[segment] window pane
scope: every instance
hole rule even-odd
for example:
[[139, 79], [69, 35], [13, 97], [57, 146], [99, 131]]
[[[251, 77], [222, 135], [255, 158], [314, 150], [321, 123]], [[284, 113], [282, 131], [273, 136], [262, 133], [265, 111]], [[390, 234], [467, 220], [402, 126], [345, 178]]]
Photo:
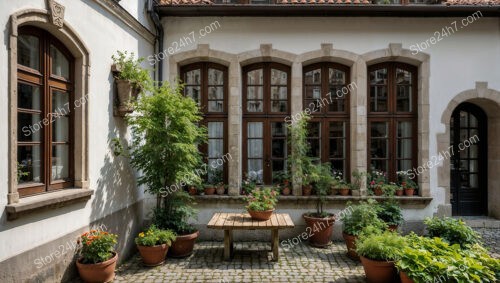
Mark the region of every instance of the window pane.
[[306, 98], [311, 99], [320, 99], [321, 97], [321, 87], [319, 86], [306, 86], [305, 89], [305, 94]]
[[405, 138], [411, 138], [412, 136], [412, 123], [410, 122], [398, 122], [398, 137]]
[[272, 101], [271, 106], [271, 111], [274, 112], [287, 112], [287, 101]]
[[374, 158], [387, 158], [388, 156], [388, 144], [387, 139], [372, 139], [371, 142], [371, 157]]
[[42, 150], [41, 146], [18, 146], [18, 157], [17, 161], [19, 164], [19, 169], [23, 174], [20, 179], [18, 183], [37, 182], [42, 182], [42, 168], [43, 164], [42, 159]]
[[397, 111], [400, 112], [411, 112], [412, 110], [412, 89], [411, 85], [398, 85], [397, 88]]
[[320, 84], [321, 82], [321, 69], [317, 69], [305, 73], [305, 84]]
[[272, 122], [271, 125], [271, 131], [272, 137], [286, 137], [286, 128], [285, 123], [281, 122]]
[[18, 108], [30, 109], [35, 110], [41, 110], [41, 100], [40, 89], [38, 86], [34, 86], [21, 83], [18, 83]]
[[286, 140], [284, 139], [273, 139], [272, 142], [272, 157], [284, 158], [286, 155]]
[[404, 171], [411, 170], [412, 168], [412, 161], [410, 160], [399, 160], [398, 162], [398, 166], [397, 171]]
[[400, 158], [406, 158], [411, 159], [412, 157], [412, 140], [410, 139], [398, 139], [397, 148], [397, 157]]
[[385, 139], [388, 135], [388, 123], [386, 122], [372, 122], [371, 125], [371, 136], [372, 138], [377, 137], [385, 137]]
[[411, 75], [412, 74], [408, 71], [397, 68], [396, 71], [396, 83], [399, 84], [412, 84]]
[[370, 89], [370, 111], [377, 112], [387, 112], [388, 110], [388, 98], [387, 87], [385, 86], [371, 86]]
[[256, 180], [257, 183], [262, 183], [263, 181], [263, 164], [262, 159], [252, 159], [248, 160], [248, 177], [251, 179]]
[[270, 163], [272, 164], [272, 168], [273, 182], [275, 181], [275, 177], [274, 177], [278, 171], [286, 171], [286, 161], [284, 160], [274, 160]]
[[345, 122], [330, 122], [329, 127], [329, 137], [345, 137]]
[[68, 115], [70, 111], [69, 104], [69, 94], [65, 92], [57, 91], [53, 91], [52, 94], [52, 112], [58, 113], [61, 115]]
[[285, 86], [274, 86], [276, 87], [271, 87], [271, 99], [276, 100], [287, 100], [287, 92], [288, 88]]
[[18, 35], [18, 57], [17, 59], [19, 64], [36, 70], [40, 70], [39, 38], [31, 35]]
[[[337, 171], [339, 171], [343, 173], [345, 172], [345, 161], [343, 160], [331, 160], [331, 162], [332, 170]], [[345, 173], [344, 176], [343, 174], [344, 178], [345, 178]]]
[[263, 123], [261, 122], [249, 122], [247, 126], [248, 128], [248, 137], [251, 138], [262, 138], [263, 127]]
[[254, 70], [247, 73], [247, 84], [250, 85], [262, 85], [263, 83], [263, 70], [261, 69], [256, 69], [258, 70]]
[[247, 99], [262, 99], [263, 97], [263, 87], [261, 86], [249, 86], [251, 87], [247, 87]]
[[223, 98], [223, 96], [224, 90], [222, 86], [218, 87], [208, 87], [208, 99], [218, 99], [222, 100]]
[[280, 70], [272, 69], [271, 70], [271, 85], [287, 85], [287, 73]]
[[261, 101], [248, 101], [247, 106], [247, 111], [250, 112], [262, 112], [263, 110], [263, 102]]
[[52, 147], [52, 165], [51, 180], [61, 180], [69, 178], [69, 145], [56, 145]]
[[62, 52], [59, 51], [55, 46], [51, 45], [50, 47], [50, 51], [52, 62], [52, 74], [58, 76], [62, 77], [66, 79], [69, 79], [69, 62]]
[[[327, 98], [327, 102], [329, 102], [329, 111], [332, 112], [344, 112], [345, 110], [345, 99], [346, 95], [342, 93], [342, 87], [338, 86], [339, 87], [330, 87], [329, 90], [330, 94]], [[331, 98], [331, 103], [330, 100], [330, 96]]]
[[43, 130], [43, 124], [41, 119], [41, 115], [37, 114], [18, 113], [18, 123], [17, 121], [18, 129], [17, 127], [18, 135], [18, 141], [41, 141]]
[[248, 158], [259, 158], [263, 157], [263, 146], [262, 139], [249, 139], [248, 142]]
[[195, 100], [199, 105], [201, 101], [200, 98], [200, 87], [198, 86], [189, 86], [185, 87], [185, 92], [186, 96], [190, 97], [194, 100]]
[[383, 84], [383, 85], [387, 84], [387, 69], [381, 69], [377, 70], [370, 72], [370, 84], [374, 85], [375, 84]]
[[60, 116], [52, 120], [55, 121], [51, 124], [53, 125], [52, 132], [52, 138], [54, 142], [65, 142], [69, 141], [69, 118], [64, 116]]
[[208, 104], [208, 112], [223, 112], [223, 101], [219, 100], [220, 101], [209, 101]]
[[223, 122], [208, 122], [207, 129], [208, 127], [208, 138], [223, 138]]
[[209, 139], [208, 144], [208, 157], [211, 158], [218, 158], [223, 155], [223, 140], [221, 139]]
[[322, 125], [318, 122], [310, 122], [307, 124], [308, 136], [309, 137], [315, 137], [319, 138], [320, 136], [320, 125]]
[[200, 85], [201, 83], [201, 78], [200, 69], [195, 69], [197, 70], [194, 70], [186, 72], [185, 79], [184, 77], [185, 84], [190, 85]]
[[345, 156], [345, 139], [341, 139], [335, 138], [330, 140], [329, 144], [330, 150], [329, 154], [330, 158], [344, 158]]
[[329, 69], [329, 84], [334, 85], [344, 85], [346, 82], [345, 76], [345, 72], [338, 70], [330, 68]]
[[376, 170], [386, 172], [388, 171], [388, 161], [386, 160], [373, 160], [372, 158], [371, 163], [371, 169], [369, 170], [373, 171]]
[[224, 79], [223, 72], [219, 70], [210, 68], [208, 70], [208, 84], [211, 85], [223, 85], [224, 83]]

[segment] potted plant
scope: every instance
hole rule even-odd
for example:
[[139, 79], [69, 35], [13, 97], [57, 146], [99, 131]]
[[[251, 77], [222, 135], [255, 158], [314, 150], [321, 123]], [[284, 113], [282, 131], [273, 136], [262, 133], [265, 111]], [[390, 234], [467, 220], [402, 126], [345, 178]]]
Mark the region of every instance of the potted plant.
[[248, 202], [246, 208], [252, 219], [256, 220], [263, 221], [269, 220], [271, 216], [274, 211], [277, 201], [276, 195], [277, 195], [276, 191], [275, 191], [270, 188], [264, 188], [262, 189], [256, 189], [251, 192], [249, 196], [244, 199]]
[[373, 170], [369, 175], [368, 173], [369, 179], [369, 185], [368, 185], [371, 190], [376, 196], [380, 196], [384, 194], [384, 192], [382, 188], [383, 185], [387, 183], [386, 173], [381, 171], [375, 170]]
[[412, 178], [410, 178], [408, 172], [406, 171], [398, 171], [397, 174], [400, 181], [400, 184], [404, 191], [404, 194], [407, 196], [413, 196], [416, 188], [418, 187], [416, 183], [414, 182]]
[[333, 225], [335, 221], [335, 215], [324, 211], [324, 205], [326, 201], [326, 196], [328, 195], [333, 179], [332, 171], [329, 163], [325, 163], [316, 165], [319, 178], [315, 183], [315, 188], [317, 196], [316, 207], [316, 212], [304, 213], [303, 217], [306, 223], [306, 232], [309, 232], [309, 244], [316, 247], [325, 247], [329, 245], [333, 231]]
[[176, 233], [177, 237], [169, 249], [169, 254], [180, 257], [189, 255], [193, 249], [195, 240], [200, 233], [189, 223], [190, 219], [195, 218], [198, 213], [193, 209], [194, 199], [184, 190], [177, 189], [184, 186], [194, 172], [202, 166], [202, 157], [199, 151], [199, 145], [206, 141], [206, 129], [198, 124], [203, 119], [198, 106], [194, 100], [183, 95], [181, 86], [171, 86], [165, 81], [161, 86], [155, 85], [151, 87], [152, 95], [141, 95], [135, 104], [136, 115], [128, 115], [127, 119], [132, 131], [132, 140], [128, 150], [131, 164], [134, 168], [143, 173], [138, 178], [138, 186], [143, 185], [147, 192], [156, 196], [156, 206], [154, 210], [152, 223], [160, 229], [169, 229]]
[[395, 193], [396, 196], [403, 196], [404, 192], [404, 190], [403, 186], [399, 185], [401, 186], [397, 186]]
[[351, 190], [351, 186], [348, 183], [344, 182], [340, 182], [338, 186], [338, 190], [340, 194], [340, 195], [345, 196], [349, 195]]
[[253, 178], [251, 178], [247, 175], [244, 180], [243, 180], [241, 185], [242, 189], [242, 190], [241, 194], [246, 195], [248, 195], [256, 189], [257, 185], [257, 183], [255, 179]]
[[481, 243], [481, 238], [479, 234], [470, 227], [466, 225], [464, 221], [460, 219], [456, 219], [448, 217], [438, 218], [440, 217], [434, 217], [430, 218], [426, 218], [424, 221], [425, 227], [426, 225], [427, 236], [432, 237], [439, 237], [450, 244], [459, 244], [462, 248], [466, 248], [472, 245]]
[[125, 114], [133, 111], [133, 103], [137, 98], [140, 92], [146, 89], [150, 85], [151, 79], [148, 71], [140, 67], [140, 64], [145, 58], [134, 59], [134, 53], [127, 54], [127, 51], [122, 52], [117, 50], [117, 55], [112, 56], [114, 63], [112, 66], [112, 70], [117, 88], [118, 100], [118, 113], [123, 116]]
[[391, 197], [395, 195], [395, 193], [399, 187], [399, 186], [392, 182], [388, 184], [384, 184], [380, 186], [381, 189], [383, 193], [383, 195], [390, 197]]
[[279, 188], [283, 196], [284, 195], [290, 195], [291, 193], [291, 188], [289, 178], [290, 180], [289, 175], [287, 171], [279, 171], [275, 173], [275, 175], [276, 187]]
[[115, 252], [114, 247], [117, 241], [117, 236], [113, 234], [103, 231], [91, 230], [90, 232], [86, 232], [81, 235], [78, 241], [79, 245], [79, 255], [76, 264], [80, 277], [86, 282], [109, 282], [113, 280], [115, 275], [115, 271], [118, 254]]
[[196, 174], [192, 173], [194, 174], [187, 175], [186, 180], [187, 186], [187, 190], [190, 196], [191, 195], [197, 195], [199, 191], [199, 188], [202, 187], [202, 181], [200, 176]]
[[388, 225], [388, 229], [392, 231], [396, 231], [401, 224], [402, 224], [404, 220], [401, 207], [393, 200], [389, 200], [379, 204], [379, 208], [377, 215], [382, 220]]
[[170, 230], [164, 230], [158, 229], [154, 224], [149, 227], [147, 231], [139, 233], [135, 240], [138, 249], [142, 259], [144, 266], [156, 266], [161, 265], [164, 261], [169, 247], [176, 237], [174, 232]]
[[368, 282], [381, 283], [398, 282], [397, 272], [395, 266], [395, 261], [399, 259], [401, 251], [406, 246], [405, 238], [391, 231], [380, 232], [375, 229], [366, 234], [362, 233], [356, 243], [356, 251], [360, 257], [366, 276]]
[[386, 229], [386, 224], [377, 216], [378, 208], [374, 199], [368, 199], [366, 202], [362, 201], [355, 205], [350, 202], [347, 203], [350, 213], [346, 213], [342, 215], [341, 219], [343, 222], [343, 237], [345, 241], [347, 249], [347, 255], [353, 259], [359, 260], [359, 256], [357, 255], [355, 242], [358, 236], [360, 235], [364, 228], [370, 225], [378, 229]]
[[218, 167], [220, 168], [214, 168], [212, 172], [213, 172], [211, 176], [212, 182], [215, 186], [215, 190], [218, 196], [219, 195], [224, 195], [226, 187], [225, 186], [223, 182], [223, 172], [222, 167]]

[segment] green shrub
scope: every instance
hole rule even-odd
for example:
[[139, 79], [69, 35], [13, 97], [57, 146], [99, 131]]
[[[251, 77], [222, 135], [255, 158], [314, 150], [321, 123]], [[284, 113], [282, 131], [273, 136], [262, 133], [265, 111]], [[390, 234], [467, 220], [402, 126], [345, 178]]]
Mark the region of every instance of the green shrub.
[[137, 87], [142, 89], [150, 87], [152, 81], [148, 70], [141, 68], [140, 65], [144, 60], [144, 58], [135, 59], [135, 56], [133, 52], [129, 54], [127, 51], [117, 51], [117, 55], [112, 55], [112, 58], [117, 67], [119, 71], [117, 75], [118, 78], [124, 80], [128, 80]]
[[246, 199], [249, 204], [245, 207], [249, 210], [254, 211], [262, 211], [271, 210], [275, 208], [277, 201], [277, 192], [269, 188], [264, 189], [254, 189], [251, 193]]
[[401, 258], [395, 263], [398, 269], [405, 272], [415, 283], [434, 282], [458, 282], [462, 283], [475, 282], [495, 282], [499, 275], [500, 267], [500, 261], [489, 256], [484, 248], [478, 244], [473, 244], [471, 249], [461, 249], [459, 244], [450, 245], [441, 238], [425, 238], [412, 233], [406, 237], [407, 245], [402, 251]]
[[151, 225], [147, 231], [139, 233], [135, 240], [135, 244], [143, 246], [153, 246], [165, 244], [169, 246], [171, 245], [172, 241], [175, 241], [176, 237], [175, 233], [170, 230], [164, 230], [158, 229], [155, 225]]
[[451, 244], [459, 244], [463, 248], [476, 243], [481, 243], [481, 237], [471, 228], [465, 224], [462, 220], [450, 218], [449, 217], [441, 218], [434, 217], [432, 218], [427, 218], [424, 222], [426, 226], [427, 232], [429, 237], [441, 237], [446, 241]]
[[386, 201], [386, 202], [379, 204], [380, 209], [379, 209], [377, 214], [380, 219], [384, 221], [387, 225], [401, 225], [404, 221], [401, 208], [396, 202], [392, 201]]
[[386, 228], [387, 226], [377, 215], [379, 208], [375, 200], [369, 198], [368, 202], [360, 201], [359, 204], [353, 205], [349, 202], [347, 203], [347, 207], [351, 207], [348, 212], [342, 215], [341, 219], [344, 225], [343, 229], [344, 233], [356, 236], [361, 234], [364, 228], [370, 225], [374, 227], [382, 230]]
[[387, 231], [381, 232], [375, 232], [371, 229], [368, 233], [366, 230], [362, 233], [356, 242], [356, 252], [361, 256], [374, 260], [382, 261], [383, 260], [392, 261], [397, 260], [400, 256], [400, 252], [406, 246], [405, 238], [401, 236], [394, 232]]

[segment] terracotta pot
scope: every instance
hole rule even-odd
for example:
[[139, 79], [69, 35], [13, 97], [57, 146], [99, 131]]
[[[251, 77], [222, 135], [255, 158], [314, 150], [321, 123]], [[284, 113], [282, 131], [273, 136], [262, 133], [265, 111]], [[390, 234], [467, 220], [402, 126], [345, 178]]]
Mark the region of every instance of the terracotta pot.
[[83, 281], [89, 283], [96, 283], [109, 282], [113, 280], [115, 276], [115, 271], [118, 254], [114, 251], [114, 256], [110, 259], [106, 261], [100, 263], [92, 264], [85, 264], [81, 263], [81, 259], [76, 260], [76, 265], [80, 276]]
[[368, 282], [373, 283], [385, 283], [398, 282], [398, 278], [397, 273], [394, 262], [390, 261], [377, 261], [366, 258], [362, 256], [360, 258], [365, 271], [365, 274]]
[[157, 266], [162, 264], [165, 260], [165, 258], [169, 248], [169, 246], [165, 244], [161, 244], [163, 245], [149, 246], [145, 246], [137, 245], [137, 247], [142, 258], [143, 264], [146, 266]]
[[374, 189], [374, 193], [376, 196], [380, 196], [383, 195], [383, 190], [379, 187], [378, 187]]
[[338, 189], [338, 190], [340, 193], [340, 195], [345, 196], [349, 195], [350, 191], [349, 189]]
[[274, 209], [270, 210], [262, 211], [257, 211], [247, 210], [250, 215], [252, 219], [260, 221], [266, 221], [270, 219], [274, 210]]
[[186, 257], [192, 254], [194, 247], [195, 241], [198, 237], [199, 235], [199, 231], [193, 232], [195, 233], [184, 235], [180, 235], [176, 236], [176, 240], [172, 242], [172, 244], [168, 251], [168, 256], [171, 257], [177, 258]]
[[343, 237], [345, 241], [347, 249], [347, 256], [354, 260], [358, 260], [359, 262], [359, 257], [357, 253], [356, 252], [356, 247], [355, 242], [357, 238], [357, 236], [347, 234], [343, 232]]
[[312, 192], [312, 185], [306, 185], [302, 187], [302, 191], [304, 196], [310, 196]]
[[406, 273], [404, 271], [400, 271], [400, 275], [401, 283], [414, 283], [414, 281], [408, 277]]
[[282, 194], [285, 195], [290, 195], [291, 191], [292, 190], [288, 187], [284, 187], [282, 190]]
[[289, 180], [284, 180], [283, 183], [284, 186], [287, 187], [289, 186]]
[[133, 86], [130, 81], [126, 80], [118, 79], [116, 79], [117, 92], [118, 96], [118, 101], [119, 103], [118, 110], [123, 113], [129, 113], [133, 111], [133, 110], [131, 106], [131, 102], [135, 100], [137, 97], [140, 91], [140, 89]]
[[335, 217], [332, 215], [325, 218], [318, 218], [310, 216], [304, 214], [303, 217], [306, 223], [307, 228], [306, 229], [306, 233], [308, 237], [309, 243], [311, 246], [323, 248], [328, 246], [331, 242], [331, 238], [333, 231], [333, 225], [335, 221]]
[[411, 188], [413, 189], [404, 189], [405, 195], [408, 196], [413, 196], [414, 194], [414, 190], [416, 189]]
[[197, 193], [197, 188], [192, 186], [190, 188], [189, 186], [188, 193], [191, 195], [196, 195]]
[[392, 232], [397, 231], [398, 227], [398, 225], [388, 225], [388, 230], [392, 231], [394, 231]]
[[399, 196], [403, 196], [404, 192], [403, 190], [396, 190], [395, 193], [395, 195]]
[[216, 190], [217, 195], [224, 195], [225, 191], [225, 189], [224, 185], [221, 185], [217, 187]]
[[216, 190], [215, 187], [207, 187], [209, 188], [204, 188], [204, 191], [205, 195], [212, 195], [214, 194]]
[[337, 195], [339, 191], [338, 192], [338, 188], [337, 190], [336, 188], [332, 186], [330, 190], [330, 195]]

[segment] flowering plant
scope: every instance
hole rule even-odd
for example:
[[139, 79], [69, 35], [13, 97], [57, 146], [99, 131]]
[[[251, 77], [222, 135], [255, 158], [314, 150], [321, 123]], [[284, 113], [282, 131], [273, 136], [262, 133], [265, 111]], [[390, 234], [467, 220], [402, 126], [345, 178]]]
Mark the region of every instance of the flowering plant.
[[386, 172], [379, 171], [377, 170], [373, 170], [369, 175], [369, 183], [368, 185], [370, 189], [374, 189], [383, 185], [387, 183], [387, 176]]
[[171, 245], [172, 241], [175, 241], [177, 235], [171, 230], [164, 230], [158, 229], [155, 225], [151, 225], [147, 231], [139, 233], [135, 240], [135, 244], [142, 246], [153, 246], [165, 244], [169, 246]]
[[86, 264], [94, 264], [106, 261], [114, 256], [114, 246], [117, 242], [117, 235], [106, 232], [105, 231], [91, 230], [91, 231], [83, 233], [77, 241], [80, 246], [79, 251], [81, 258], [81, 263]]
[[277, 192], [268, 188], [263, 189], [256, 189], [251, 192], [249, 196], [245, 199], [249, 204], [245, 207], [249, 210], [254, 211], [262, 211], [271, 210], [275, 208], [277, 201]]
[[400, 181], [400, 184], [403, 189], [415, 189], [417, 188], [417, 184], [410, 178], [408, 172], [406, 171], [399, 171], [397, 172], [396, 172]]
[[247, 175], [245, 179], [243, 179], [242, 184], [242, 190], [244, 194], [249, 194], [253, 191], [254, 191], [257, 186], [257, 182], [255, 178], [252, 178]]

